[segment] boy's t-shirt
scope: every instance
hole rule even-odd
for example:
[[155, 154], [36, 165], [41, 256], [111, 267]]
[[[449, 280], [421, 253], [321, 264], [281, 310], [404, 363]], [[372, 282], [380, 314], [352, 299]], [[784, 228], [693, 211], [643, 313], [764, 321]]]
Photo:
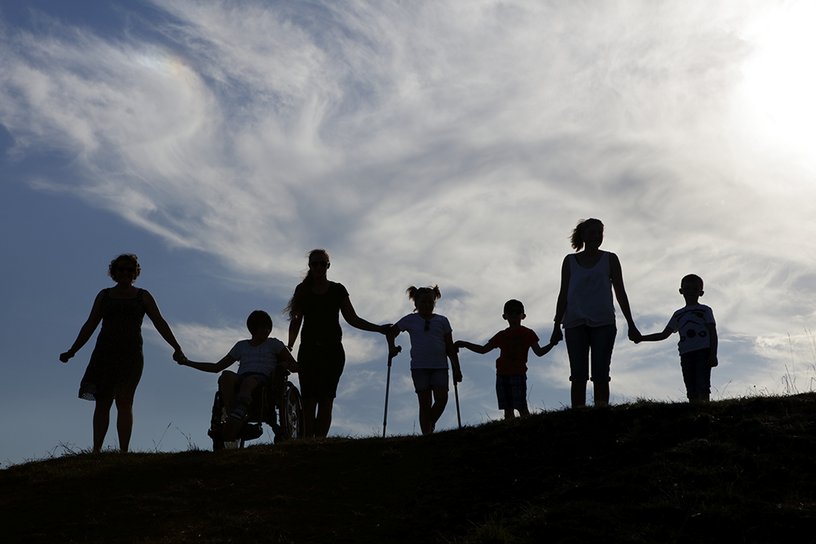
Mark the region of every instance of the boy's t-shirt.
[[681, 355], [690, 352], [710, 348], [711, 342], [707, 324], [715, 324], [713, 313], [710, 307], [700, 304], [695, 304], [676, 310], [666, 326], [679, 334], [678, 350]]
[[238, 374], [256, 373], [271, 376], [275, 369], [277, 364], [278, 355], [282, 350], [286, 350], [286, 346], [281, 341], [276, 338], [267, 338], [264, 342], [257, 346], [252, 345], [249, 340], [242, 340], [236, 343], [234, 347], [229, 351], [229, 356], [239, 361]]
[[529, 348], [539, 342], [539, 338], [533, 330], [523, 326], [518, 326], [500, 331], [489, 340], [488, 345], [491, 349], [498, 347], [500, 351], [499, 357], [496, 361], [496, 375], [526, 375]]

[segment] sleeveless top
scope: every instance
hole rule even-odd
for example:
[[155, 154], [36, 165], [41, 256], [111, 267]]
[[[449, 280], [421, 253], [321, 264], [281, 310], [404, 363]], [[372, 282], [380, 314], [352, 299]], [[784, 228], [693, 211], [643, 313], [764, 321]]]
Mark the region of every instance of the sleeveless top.
[[110, 289], [103, 291], [101, 302], [102, 324], [96, 343], [80, 385], [79, 397], [88, 400], [113, 397], [121, 389], [135, 389], [140, 379], [143, 368], [143, 344], [141, 328], [145, 310], [143, 299], [144, 290], [138, 289], [136, 297], [123, 299], [110, 297]]
[[583, 267], [578, 263], [576, 255], [569, 255], [570, 277], [567, 295], [566, 309], [563, 321], [564, 328], [570, 328], [584, 325], [592, 327], [615, 325], [615, 314], [613, 302], [609, 257], [609, 253], [601, 251], [601, 256], [596, 264], [589, 268]]

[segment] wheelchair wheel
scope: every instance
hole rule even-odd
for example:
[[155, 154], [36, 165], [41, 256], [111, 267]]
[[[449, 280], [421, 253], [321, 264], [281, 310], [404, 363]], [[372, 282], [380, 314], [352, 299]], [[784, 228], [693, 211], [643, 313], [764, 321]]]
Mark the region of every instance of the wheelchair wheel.
[[301, 396], [297, 388], [292, 383], [287, 381], [285, 385], [280, 410], [280, 425], [281, 431], [277, 438], [283, 440], [297, 439], [303, 437], [303, 409]]
[[224, 441], [222, 435], [222, 423], [224, 419], [224, 408], [220, 393], [216, 391], [212, 408], [211, 421], [211, 425], [207, 434], [212, 439], [213, 445], [213, 451], [219, 451], [224, 449]]

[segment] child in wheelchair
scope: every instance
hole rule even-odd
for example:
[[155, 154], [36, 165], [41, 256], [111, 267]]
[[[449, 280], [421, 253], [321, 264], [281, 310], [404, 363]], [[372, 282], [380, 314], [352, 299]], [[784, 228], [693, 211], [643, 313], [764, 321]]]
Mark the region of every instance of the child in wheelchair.
[[[281, 372], [275, 373], [278, 364], [293, 372], [297, 372], [298, 368], [295, 360], [284, 344], [276, 338], [269, 338], [273, 325], [271, 317], [265, 311], [257, 310], [251, 313], [247, 319], [247, 327], [251, 335], [251, 339], [239, 341], [219, 362], [196, 362], [185, 358], [177, 360], [178, 364], [203, 371], [215, 373], [224, 371], [218, 379], [219, 394], [229, 416], [223, 426], [222, 433], [224, 442], [232, 442], [239, 439], [253, 399], [253, 394], [267, 384], [271, 385], [276, 376], [282, 376]], [[236, 372], [225, 370], [235, 362], [240, 363]]]

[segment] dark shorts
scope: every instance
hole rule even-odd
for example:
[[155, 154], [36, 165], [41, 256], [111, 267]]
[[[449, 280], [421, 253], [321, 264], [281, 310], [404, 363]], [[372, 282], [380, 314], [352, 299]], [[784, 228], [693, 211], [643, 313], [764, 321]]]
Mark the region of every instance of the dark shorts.
[[594, 382], [610, 382], [610, 372], [611, 358], [617, 331], [615, 325], [592, 327], [581, 325], [581, 326], [566, 328], [564, 333], [570, 364], [570, 381], [581, 381], [586, 382], [589, 378]]
[[526, 375], [496, 375], [496, 391], [498, 403], [498, 409], [503, 410], [512, 409], [523, 410], [527, 408], [527, 403], [526, 399], [527, 393], [527, 382]]
[[439, 369], [412, 369], [411, 373], [416, 393], [433, 390], [440, 390], [449, 391], [449, 377], [447, 368]]
[[304, 398], [318, 399], [335, 398], [339, 381], [345, 365], [345, 354], [342, 344], [338, 342], [330, 344], [302, 343], [298, 351], [299, 379], [301, 393]]

